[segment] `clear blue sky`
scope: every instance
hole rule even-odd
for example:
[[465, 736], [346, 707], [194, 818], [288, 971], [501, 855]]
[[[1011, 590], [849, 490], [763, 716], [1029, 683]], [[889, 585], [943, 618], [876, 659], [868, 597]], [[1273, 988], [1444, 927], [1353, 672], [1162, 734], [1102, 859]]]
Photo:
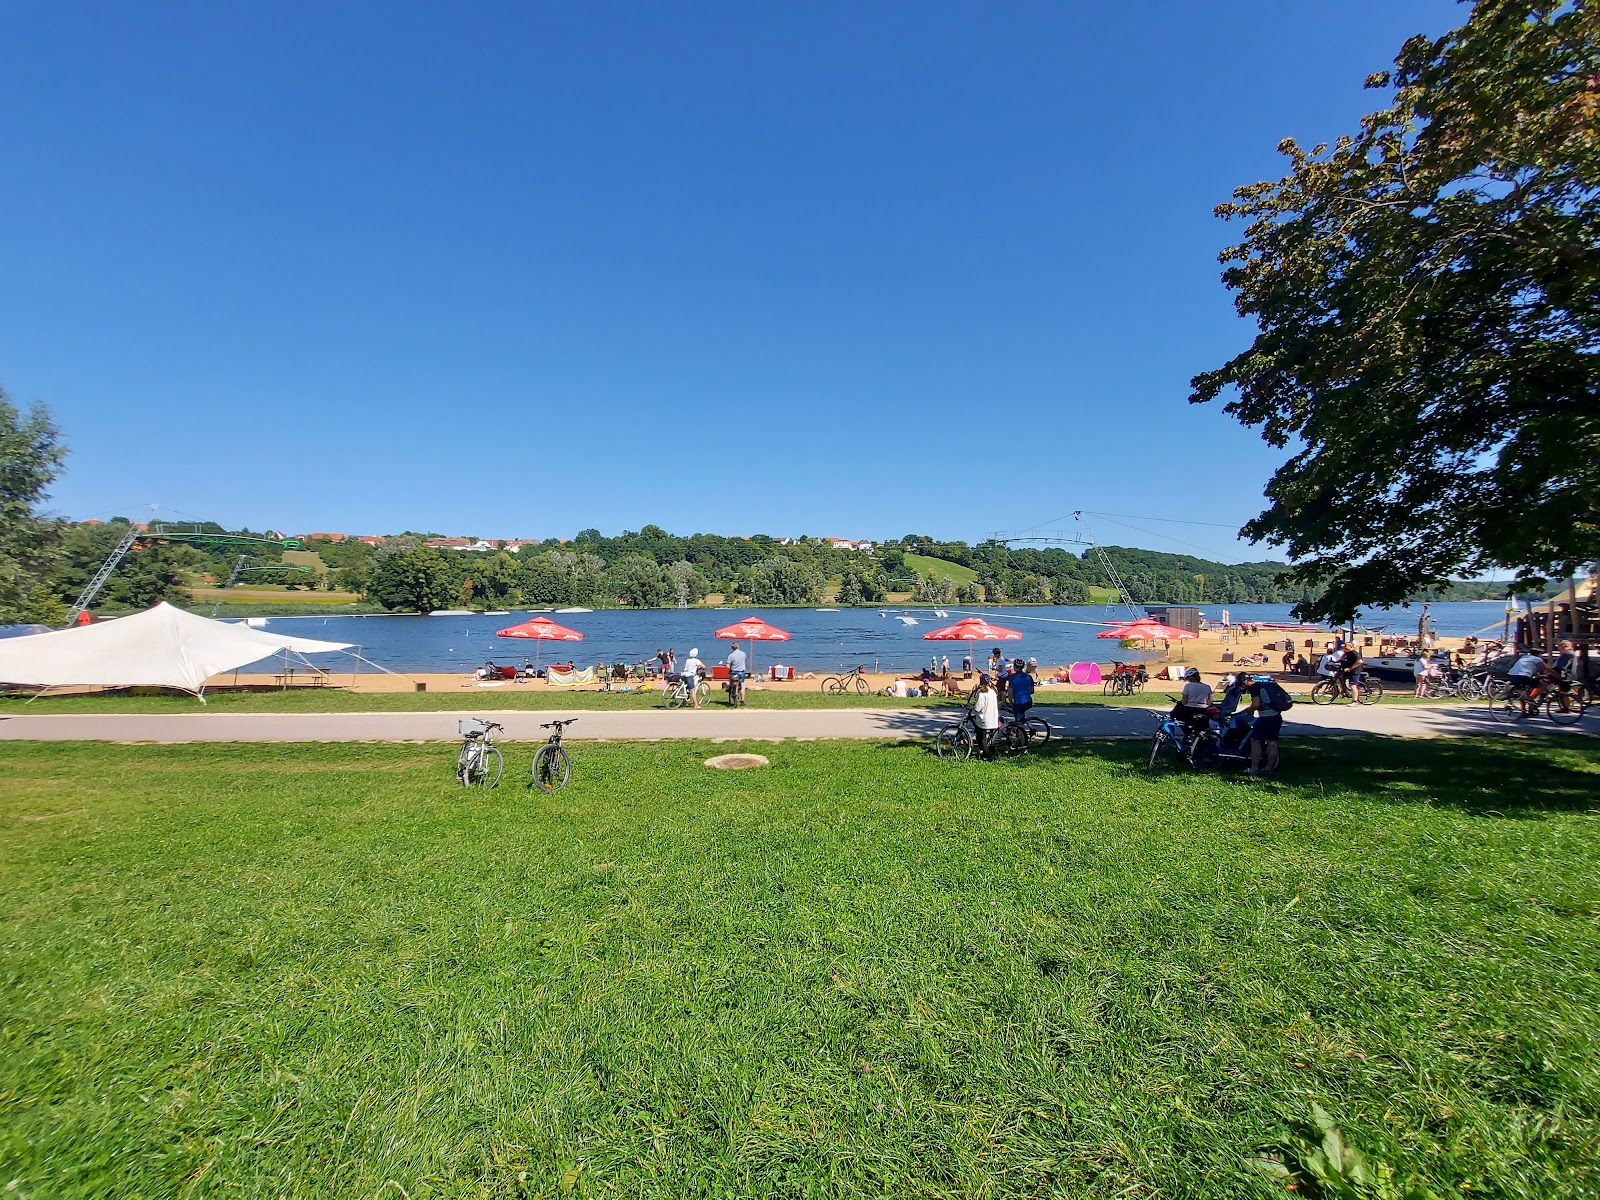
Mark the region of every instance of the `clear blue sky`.
[[[981, 537], [1083, 509], [1237, 523], [1254, 514], [1278, 455], [1214, 407], [1187, 405], [1187, 379], [1238, 351], [1250, 337], [1218, 280], [1217, 252], [1234, 234], [1210, 212], [1238, 184], [1282, 174], [1279, 138], [1333, 139], [1379, 100], [1359, 85], [1414, 32], [1440, 33], [1466, 15], [1452, 0], [1219, 0], [1215, 3], [852, 3], [760, 4], [76, 3], [18, 0], [1, 7], [0, 379], [19, 403], [47, 402], [72, 449], [52, 507], [77, 519], [144, 506], [259, 528], [550, 537], [659, 524], [675, 532]], [[1105, 522], [1102, 540], [1260, 557], [1217, 527], [1141, 524], [1153, 537]]]

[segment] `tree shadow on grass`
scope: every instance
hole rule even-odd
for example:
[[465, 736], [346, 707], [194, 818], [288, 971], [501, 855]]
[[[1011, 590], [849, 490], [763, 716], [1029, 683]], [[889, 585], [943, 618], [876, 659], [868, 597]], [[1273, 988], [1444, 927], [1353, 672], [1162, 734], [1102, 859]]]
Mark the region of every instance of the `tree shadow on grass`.
[[1369, 734], [1360, 738], [1297, 738], [1282, 742], [1283, 763], [1270, 779], [1256, 779], [1235, 768], [1199, 773], [1166, 758], [1153, 772], [1146, 770], [1150, 749], [1125, 741], [1052, 741], [1040, 751], [1040, 757], [1054, 762], [1090, 758], [1127, 772], [1132, 785], [1144, 778], [1182, 774], [1208, 779], [1217, 786], [1257, 789], [1268, 794], [1277, 788], [1354, 790], [1377, 802], [1437, 805], [1493, 818], [1537, 818], [1543, 814], [1600, 811], [1600, 747], [1591, 739], [1516, 741], [1476, 738], [1391, 738]]
[[[1445, 806], [1487, 817], [1527, 818], [1556, 813], [1600, 812], [1600, 741], [1590, 738], [1410, 738], [1370, 735], [1287, 739], [1281, 743], [1282, 767], [1269, 779], [1250, 778], [1237, 767], [1206, 771], [1190, 770], [1168, 754], [1150, 771], [1148, 742], [1133, 739], [1055, 738], [1016, 762], [1046, 763], [1093, 762], [1123, 775], [1134, 789], [1153, 779], [1187, 776], [1219, 786], [1253, 789], [1268, 795], [1280, 787], [1352, 790], [1380, 802]], [[930, 739], [925, 752], [935, 753]]]

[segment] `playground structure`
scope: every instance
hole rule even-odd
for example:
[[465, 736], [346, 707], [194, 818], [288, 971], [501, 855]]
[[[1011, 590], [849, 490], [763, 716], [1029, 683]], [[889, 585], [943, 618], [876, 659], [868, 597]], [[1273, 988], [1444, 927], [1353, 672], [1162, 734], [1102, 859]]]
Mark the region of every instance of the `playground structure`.
[[251, 548], [266, 545], [295, 550], [304, 549], [299, 538], [278, 538], [210, 531], [198, 525], [178, 525], [166, 523], [153, 523], [143, 530], [132, 526], [82, 590], [69, 612], [69, 621], [76, 621], [81, 613], [89, 609], [129, 553], [159, 544], [191, 544], [241, 551], [224, 588], [233, 588], [242, 575], [260, 571], [296, 571], [310, 573], [312, 568], [263, 563], [248, 552]]

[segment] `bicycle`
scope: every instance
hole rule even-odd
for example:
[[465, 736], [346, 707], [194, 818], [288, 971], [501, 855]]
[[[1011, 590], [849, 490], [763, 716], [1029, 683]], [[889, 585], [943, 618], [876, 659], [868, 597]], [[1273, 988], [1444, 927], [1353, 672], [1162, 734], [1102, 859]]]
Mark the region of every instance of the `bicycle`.
[[[1021, 723], [1026, 729], [1030, 745], [1036, 742], [1041, 745], [1048, 741], [1053, 732], [1052, 726], [1045, 718], [1035, 715], [1028, 715]], [[1015, 723], [1014, 713], [1007, 724]]]
[[1537, 715], [1546, 700], [1543, 689], [1531, 680], [1525, 683], [1520, 680], [1497, 680], [1488, 693], [1488, 711], [1491, 718], [1498, 721], [1520, 721]]
[[[979, 741], [975, 717], [969, 713], [955, 724], [942, 728], [935, 737], [935, 749], [940, 759], [951, 762], [964, 762], [977, 752]], [[1030, 722], [1004, 722], [999, 731], [999, 752], [1006, 757], [1028, 753], [1031, 739], [1029, 728]]]
[[1116, 696], [1129, 696], [1142, 691], [1149, 677], [1148, 673], [1142, 665], [1113, 661], [1113, 673], [1105, 678], [1103, 684], [1103, 695]]
[[725, 686], [728, 706], [744, 706], [746, 702], [746, 673], [730, 673], [729, 680]]
[[822, 680], [821, 689], [826, 694], [844, 694], [853, 687], [859, 694], [866, 695], [869, 689], [864, 668], [859, 666], [840, 676], [831, 676]]
[[671, 709], [693, 704], [698, 696], [699, 705], [708, 704], [710, 690], [704, 679], [695, 677], [692, 682], [689, 676], [681, 675], [669, 682], [664, 692], [665, 707]]
[[504, 729], [500, 724], [473, 719], [460, 719], [457, 727], [464, 740], [459, 752], [456, 767], [456, 776], [463, 786], [469, 788], [491, 789], [497, 786], [504, 769], [504, 759], [501, 752], [492, 742], [492, 731]]
[[[1322, 680], [1312, 688], [1311, 696], [1314, 703], [1321, 705], [1330, 704], [1339, 699], [1350, 700], [1354, 699], [1348, 684], [1335, 678]], [[1382, 683], [1374, 677], [1362, 673], [1353, 681], [1359, 689], [1359, 705], [1369, 705], [1380, 701], [1384, 694]]]
[[535, 754], [532, 765], [532, 784], [544, 793], [562, 790], [570, 780], [571, 772], [570, 758], [562, 743], [562, 733], [564, 726], [574, 723], [577, 717], [541, 724], [540, 728], [553, 729], [547, 741]]

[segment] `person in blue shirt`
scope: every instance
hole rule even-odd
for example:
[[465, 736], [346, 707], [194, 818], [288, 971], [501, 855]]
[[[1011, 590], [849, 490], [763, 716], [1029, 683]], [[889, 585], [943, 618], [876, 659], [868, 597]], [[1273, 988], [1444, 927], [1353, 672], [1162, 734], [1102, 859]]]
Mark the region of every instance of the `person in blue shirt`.
[[1018, 658], [1013, 662], [1013, 669], [1008, 678], [1008, 687], [1014, 722], [1020, 723], [1024, 720], [1033, 703], [1035, 680], [1022, 659]]

